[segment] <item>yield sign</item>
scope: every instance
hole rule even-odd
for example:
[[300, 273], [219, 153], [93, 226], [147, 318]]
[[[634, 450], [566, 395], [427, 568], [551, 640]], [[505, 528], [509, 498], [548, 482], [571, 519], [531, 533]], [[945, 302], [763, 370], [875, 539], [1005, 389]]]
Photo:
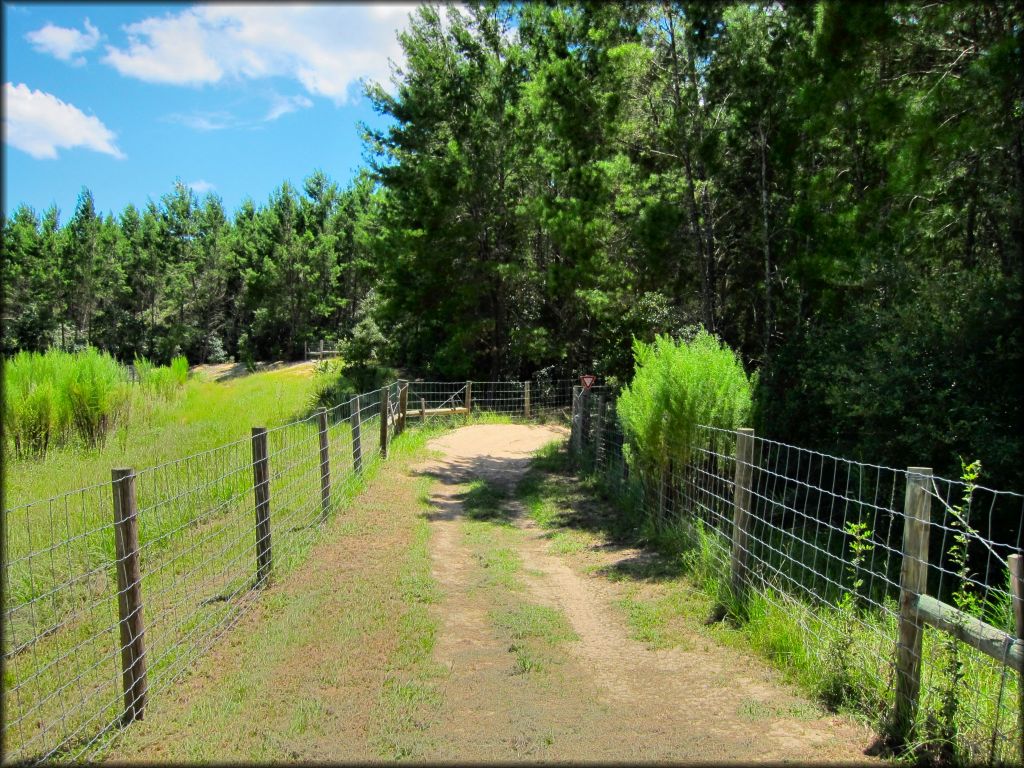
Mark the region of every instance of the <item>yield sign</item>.
[[591, 374], [581, 375], [580, 378], [581, 385], [586, 389], [590, 389], [596, 381], [596, 376]]

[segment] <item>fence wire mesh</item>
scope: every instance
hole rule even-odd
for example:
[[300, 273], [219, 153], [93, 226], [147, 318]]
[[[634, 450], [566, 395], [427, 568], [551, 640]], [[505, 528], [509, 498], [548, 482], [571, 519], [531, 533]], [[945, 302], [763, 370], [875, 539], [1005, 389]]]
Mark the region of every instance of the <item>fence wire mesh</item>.
[[[260, 537], [255, 511], [254, 439], [249, 435], [207, 451], [134, 471], [146, 676], [150, 700], [170, 687], [228, 629], [259, 594], [258, 559], [261, 544], [270, 545], [273, 572], [286, 571], [304, 558], [323, 522], [361, 487], [362, 476], [381, 456], [381, 417], [391, 440], [399, 429], [404, 389], [406, 429], [422, 425], [437, 428], [493, 418], [567, 419], [571, 401], [572, 381], [540, 380], [523, 382], [394, 382], [379, 390], [354, 395], [324, 412], [325, 433], [318, 414], [265, 431], [270, 536]], [[3, 761], [32, 762], [48, 759], [74, 760], [99, 753], [138, 696], [124, 696], [112, 484], [102, 483], [3, 510]], [[471, 415], [463, 412], [469, 390]], [[329, 467], [329, 489], [323, 477]]]
[[[875, 717], [878, 729], [885, 731], [893, 715], [900, 616], [901, 566], [911, 555], [904, 550], [905, 511], [908, 471], [846, 459], [754, 436], [750, 461], [748, 535], [739, 544], [747, 569], [745, 619], [753, 634], [766, 627], [764, 649], [785, 663], [815, 670], [815, 684], [825, 701], [856, 706]], [[589, 392], [575, 388], [570, 447], [585, 470], [595, 473], [623, 506], [649, 522], [656, 531], [681, 533], [691, 575], [725, 605], [730, 601], [734, 556], [738, 432], [700, 426], [684, 455], [663, 457], [655, 466], [645, 466], [630, 449], [610, 393], [597, 386]], [[925, 590], [912, 592], [911, 599], [926, 594], [952, 605], [1002, 633], [1004, 653], [1021, 644], [1015, 624], [1008, 558], [1021, 552], [1024, 496], [930, 475], [924, 484], [930, 502]], [[914, 721], [915, 747], [973, 762], [1022, 762], [1020, 675], [1001, 659], [988, 655], [925, 622], [920, 654], [920, 695]]]

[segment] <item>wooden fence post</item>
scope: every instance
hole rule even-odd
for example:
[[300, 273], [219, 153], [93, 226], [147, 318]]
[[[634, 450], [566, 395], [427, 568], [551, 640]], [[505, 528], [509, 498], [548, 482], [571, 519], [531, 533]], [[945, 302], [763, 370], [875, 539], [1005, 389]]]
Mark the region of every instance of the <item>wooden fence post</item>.
[[605, 395], [603, 392], [598, 396], [595, 435], [595, 469], [600, 469], [602, 459], [604, 453], [603, 440], [605, 401]]
[[389, 391], [387, 387], [382, 387], [380, 397], [380, 453], [382, 458], [386, 458], [388, 451], [388, 420], [390, 405]]
[[627, 485], [629, 480], [629, 465], [627, 461], [625, 450], [620, 450], [620, 456], [622, 464], [622, 482], [623, 486]]
[[319, 443], [321, 484], [322, 515], [325, 517], [329, 514], [330, 508], [331, 487], [330, 478], [328, 426], [327, 412], [326, 408], [319, 408], [318, 413]]
[[732, 536], [731, 565], [731, 582], [733, 592], [741, 604], [745, 601], [748, 581], [750, 512], [753, 456], [754, 452], [754, 429], [742, 428], [737, 431], [734, 482], [734, 514]]
[[421, 397], [420, 402], [420, 409], [421, 425], [425, 425], [425, 418], [426, 414], [425, 399]]
[[[1011, 586], [1013, 597], [1013, 604], [1015, 623], [1015, 632], [1018, 640], [1024, 639], [1024, 558], [1019, 554], [1009, 555], [1008, 562], [1011, 578]], [[1024, 673], [1019, 673], [1018, 717], [1020, 758], [1024, 761]]]
[[271, 543], [269, 465], [267, 431], [266, 427], [252, 427], [252, 447], [256, 526], [257, 586], [263, 586], [269, 581], [272, 568], [272, 550]]
[[581, 396], [577, 390], [577, 386], [573, 385], [572, 393], [570, 431], [570, 444], [571, 448], [574, 453], [579, 453], [580, 449], [580, 431], [579, 422], [580, 416], [579, 412]]
[[580, 444], [581, 448], [586, 445], [590, 435], [590, 414], [589, 410], [590, 402], [590, 388], [583, 388], [580, 397]]
[[914, 608], [917, 597], [927, 593], [928, 543], [929, 539], [931, 496], [927, 488], [932, 472], [932, 468], [908, 467], [904, 507], [904, 530], [900, 588], [899, 637], [897, 646], [896, 695], [893, 726], [895, 735], [905, 743], [912, 734], [919, 696], [923, 625]]
[[399, 408], [396, 434], [401, 434], [406, 429], [406, 419], [408, 399], [408, 382], [401, 380], [399, 382]]
[[465, 397], [466, 419], [466, 423], [468, 423], [471, 415], [472, 403], [472, 381], [466, 381]]
[[353, 467], [354, 471], [359, 475], [362, 471], [361, 431], [360, 414], [360, 395], [354, 396], [354, 406], [351, 410], [350, 418], [352, 441]]
[[524, 418], [529, 419], [531, 415], [531, 406], [530, 397], [531, 393], [530, 388], [530, 382], [527, 380], [524, 384]]
[[117, 468], [111, 470], [115, 527], [115, 548], [124, 707], [122, 719], [125, 724], [143, 718], [147, 696], [147, 678], [138, 537], [138, 517], [134, 471], [129, 468]]

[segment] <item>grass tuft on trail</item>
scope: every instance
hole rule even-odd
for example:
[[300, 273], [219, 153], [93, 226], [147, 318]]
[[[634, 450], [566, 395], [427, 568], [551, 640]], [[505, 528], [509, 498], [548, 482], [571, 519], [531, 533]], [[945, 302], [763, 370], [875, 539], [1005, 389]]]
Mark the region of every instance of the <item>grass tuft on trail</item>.
[[[511, 523], [508, 494], [502, 489], [479, 479], [471, 482], [463, 500], [466, 517], [462, 522], [463, 533], [480, 570], [479, 588], [485, 590], [495, 607], [489, 613], [489, 619], [495, 629], [508, 644], [508, 651], [513, 656], [511, 674], [536, 676], [544, 674], [564, 661], [559, 644], [579, 639], [564, 613], [559, 609], [532, 603], [522, 597], [524, 586], [520, 578], [522, 563], [516, 545], [523, 533]], [[521, 496], [522, 482], [516, 494]]]

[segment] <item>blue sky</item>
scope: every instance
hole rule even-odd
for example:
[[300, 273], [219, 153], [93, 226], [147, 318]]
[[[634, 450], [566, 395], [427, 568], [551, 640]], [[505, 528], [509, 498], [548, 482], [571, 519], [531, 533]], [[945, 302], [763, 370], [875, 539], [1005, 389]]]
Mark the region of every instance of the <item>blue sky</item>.
[[411, 5], [329, 4], [175, 5], [135, 4], [4, 3], [4, 208], [8, 214], [23, 202], [40, 212], [56, 203], [63, 222], [70, 218], [82, 186], [91, 188], [99, 211], [119, 213], [129, 202], [141, 206], [170, 192], [177, 178], [201, 193], [211, 191], [220, 196], [230, 214], [248, 195], [260, 204], [286, 179], [297, 186], [316, 168], [345, 185], [363, 161], [358, 121], [378, 126], [384, 123], [360, 94], [359, 78], [387, 82], [389, 58], [402, 63], [395, 30], [407, 26]]

